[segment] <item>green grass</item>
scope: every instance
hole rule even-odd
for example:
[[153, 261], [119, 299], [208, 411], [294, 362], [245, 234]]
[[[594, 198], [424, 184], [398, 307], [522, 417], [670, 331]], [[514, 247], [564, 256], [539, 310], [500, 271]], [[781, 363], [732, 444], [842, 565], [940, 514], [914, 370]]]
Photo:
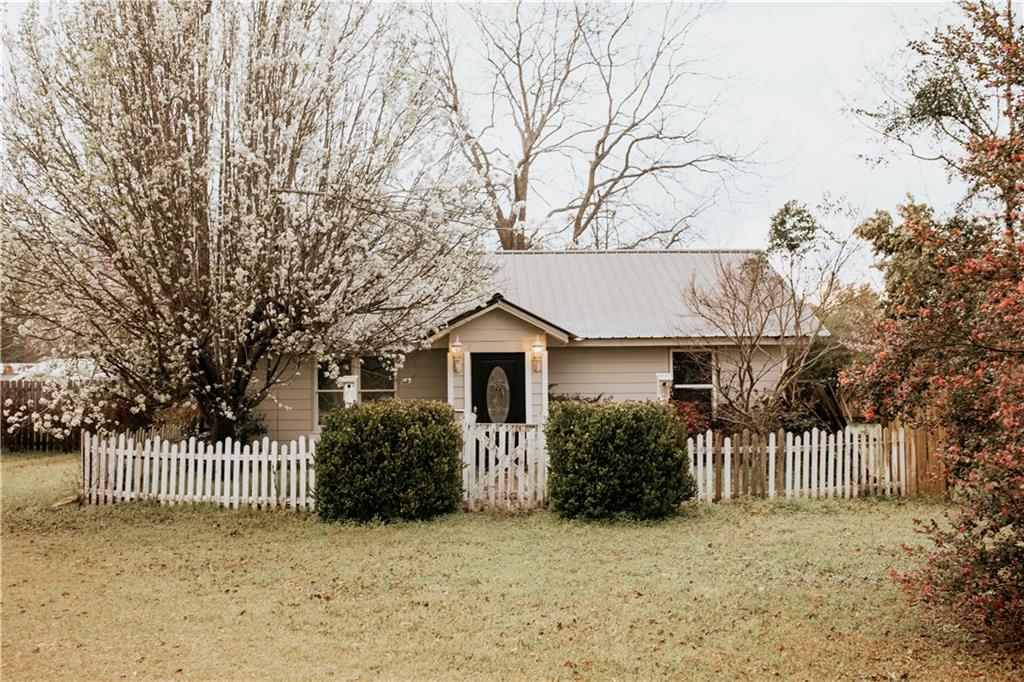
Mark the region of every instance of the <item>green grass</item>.
[[940, 505], [924, 502], [788, 503], [703, 506], [669, 522], [647, 525], [589, 525], [565, 522], [547, 513], [524, 516], [457, 514], [433, 522], [361, 527], [323, 524], [300, 514], [139, 505], [49, 508], [70, 492], [77, 467], [73, 456], [3, 455], [2, 672], [3, 679], [236, 678], [384, 677], [389, 678], [685, 678], [909, 679], [1020, 678], [1023, 665], [904, 599], [887, 575], [903, 561], [897, 545], [914, 539], [910, 519], [942, 513]]

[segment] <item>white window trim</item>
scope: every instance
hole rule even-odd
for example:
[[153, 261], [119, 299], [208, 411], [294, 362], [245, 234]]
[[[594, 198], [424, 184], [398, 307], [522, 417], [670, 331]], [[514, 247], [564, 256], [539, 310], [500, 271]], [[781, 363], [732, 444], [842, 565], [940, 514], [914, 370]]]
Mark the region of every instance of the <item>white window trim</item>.
[[[672, 375], [674, 380], [674, 368], [673, 355], [676, 353], [684, 353], [705, 352], [709, 353], [711, 357], [712, 379], [714, 378], [714, 369], [717, 364], [717, 354], [715, 349], [699, 347], [674, 347], [669, 349], [668, 358], [668, 373]], [[713, 382], [706, 384], [672, 384], [672, 389], [711, 389], [712, 410], [717, 409], [718, 401], [717, 391]]]

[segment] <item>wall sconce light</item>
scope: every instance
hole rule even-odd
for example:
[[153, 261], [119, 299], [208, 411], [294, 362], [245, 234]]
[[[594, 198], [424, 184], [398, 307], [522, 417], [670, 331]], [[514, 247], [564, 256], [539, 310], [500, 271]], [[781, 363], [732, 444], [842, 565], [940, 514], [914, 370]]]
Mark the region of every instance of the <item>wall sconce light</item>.
[[463, 362], [463, 357], [464, 347], [457, 335], [454, 341], [451, 345], [450, 350], [452, 355], [453, 367], [453, 373], [461, 375], [463, 372], [464, 367]]
[[543, 364], [544, 346], [538, 335], [532, 346], [532, 368], [534, 372], [541, 372]]

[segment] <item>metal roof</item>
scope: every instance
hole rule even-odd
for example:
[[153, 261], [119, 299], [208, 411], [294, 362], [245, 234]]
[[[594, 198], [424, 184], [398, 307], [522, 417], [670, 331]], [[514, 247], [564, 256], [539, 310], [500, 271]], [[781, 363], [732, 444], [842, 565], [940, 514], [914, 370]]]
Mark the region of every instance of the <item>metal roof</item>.
[[580, 250], [576, 251], [507, 251], [491, 254], [497, 265], [491, 292], [543, 319], [569, 331], [579, 339], [603, 339], [693, 338], [719, 335], [684, 306], [683, 293], [693, 280], [697, 286], [714, 286], [719, 263], [738, 264], [759, 252], [755, 250], [731, 250], [597, 251]]

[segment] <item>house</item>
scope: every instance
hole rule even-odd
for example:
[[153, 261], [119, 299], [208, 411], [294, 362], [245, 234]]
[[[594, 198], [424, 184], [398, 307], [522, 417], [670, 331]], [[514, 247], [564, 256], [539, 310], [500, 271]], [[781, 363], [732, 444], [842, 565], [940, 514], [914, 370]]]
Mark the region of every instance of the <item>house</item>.
[[[361, 401], [387, 398], [444, 400], [460, 412], [471, 411], [479, 422], [542, 424], [551, 400], [564, 396], [595, 397], [611, 400], [642, 400], [659, 398], [659, 390], [679, 399], [713, 405], [715, 398], [711, 367], [728, 367], [734, 359], [728, 340], [683, 305], [683, 290], [692, 282], [712, 288], [721, 262], [738, 264], [758, 253], [754, 251], [579, 251], [503, 252], [492, 254], [497, 267], [490, 281], [491, 297], [483, 305], [454, 316], [445, 327], [425, 339], [425, 347], [408, 355], [403, 366], [393, 375], [372, 357], [354, 361], [349, 396]], [[345, 403], [345, 387], [327, 378], [312, 360], [301, 363], [295, 378], [258, 410], [272, 439], [288, 440], [315, 432], [323, 415]]]

